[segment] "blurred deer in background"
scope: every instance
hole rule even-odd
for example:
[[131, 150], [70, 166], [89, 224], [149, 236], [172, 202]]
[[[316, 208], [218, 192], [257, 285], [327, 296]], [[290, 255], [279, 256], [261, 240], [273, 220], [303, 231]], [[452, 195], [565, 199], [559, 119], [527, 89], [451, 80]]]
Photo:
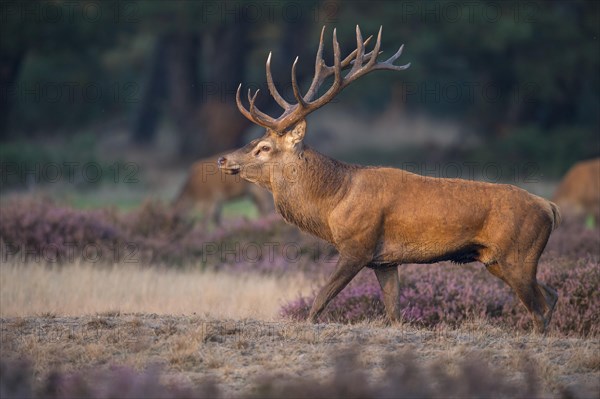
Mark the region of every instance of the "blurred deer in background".
[[600, 158], [577, 162], [566, 174], [562, 180], [556, 191], [553, 199], [564, 211], [568, 215], [578, 216], [579, 215], [592, 215], [596, 221], [600, 221]]
[[[240, 112], [250, 120], [266, 129], [264, 136], [217, 160], [221, 170], [232, 175], [237, 175], [272, 191], [276, 208], [286, 221], [333, 244], [340, 254], [336, 269], [316, 297], [309, 314], [309, 320], [315, 323], [326, 306], [353, 278], [364, 267], [372, 268], [380, 284], [388, 317], [393, 321], [400, 319], [398, 265], [404, 263], [431, 263], [448, 260], [460, 263], [481, 261], [491, 273], [504, 281], [514, 290], [532, 316], [537, 331], [544, 332], [551, 318], [558, 296], [556, 291], [536, 280], [538, 260], [551, 233], [559, 224], [560, 214], [557, 205], [514, 186], [464, 180], [427, 177], [392, 168], [351, 165], [327, 157], [305, 145], [306, 116], [329, 102], [343, 89], [354, 81], [372, 71], [381, 70], [402, 71], [410, 65], [397, 66], [392, 63], [401, 55], [402, 47], [385, 62], [377, 62], [382, 35], [380, 29], [373, 50], [365, 55], [365, 46], [370, 38], [364, 42], [358, 25], [356, 31], [357, 48], [345, 58], [341, 58], [335, 29], [333, 33], [334, 65], [329, 66], [322, 60], [324, 28], [317, 52], [314, 78], [306, 94], [302, 96], [295, 75], [297, 58], [292, 67], [292, 88], [296, 103], [291, 105], [276, 90], [270, 70], [271, 55], [267, 58], [266, 69], [267, 82], [271, 95], [285, 111], [276, 119], [262, 112], [254, 105], [259, 91], [252, 95], [248, 92], [249, 109], [245, 108], [240, 98], [240, 86], [237, 93], [237, 104]], [[325, 79], [333, 76], [332, 86], [321, 96], [316, 96]]]
[[221, 221], [221, 213], [223, 204], [230, 201], [246, 197], [252, 200], [258, 209], [259, 213], [264, 215], [272, 211], [272, 197], [268, 191], [262, 188], [241, 179], [237, 176], [233, 176], [222, 173], [218, 168], [216, 163], [219, 156], [218, 155], [195, 162], [191, 167], [185, 183], [173, 203], [175, 210], [182, 213], [197, 209], [202, 213], [202, 218], [204, 223], [212, 222], [218, 225]]

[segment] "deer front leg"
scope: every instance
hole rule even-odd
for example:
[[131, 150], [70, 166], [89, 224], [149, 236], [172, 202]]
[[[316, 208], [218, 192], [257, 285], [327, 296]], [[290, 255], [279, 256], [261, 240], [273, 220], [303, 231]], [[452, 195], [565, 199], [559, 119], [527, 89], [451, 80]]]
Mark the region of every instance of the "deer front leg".
[[372, 267], [375, 273], [382, 291], [384, 304], [388, 318], [393, 323], [401, 321], [401, 316], [399, 303], [400, 289], [398, 274], [398, 269], [397, 264], [393, 266], [381, 267]]
[[345, 258], [341, 256], [338, 261], [334, 272], [329, 278], [325, 286], [320, 291], [315, 299], [308, 316], [308, 321], [315, 323], [320, 315], [327, 305], [356, 275], [365, 265], [365, 262], [354, 259]]
[[273, 211], [273, 200], [271, 196], [263, 188], [253, 185], [250, 191], [250, 197], [256, 206], [258, 210], [260, 215], [266, 215]]
[[205, 223], [207, 224], [212, 222], [215, 226], [219, 226], [221, 222], [222, 202], [220, 199], [213, 201], [207, 208], [205, 218]]

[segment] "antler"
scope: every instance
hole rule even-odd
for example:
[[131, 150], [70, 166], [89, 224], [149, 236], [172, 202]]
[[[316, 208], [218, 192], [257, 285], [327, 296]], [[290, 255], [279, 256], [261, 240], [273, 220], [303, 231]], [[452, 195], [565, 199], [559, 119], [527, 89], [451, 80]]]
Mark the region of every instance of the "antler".
[[[357, 48], [341, 61], [340, 49], [335, 28], [333, 32], [334, 66], [327, 66], [322, 57], [325, 26], [322, 30], [316, 57], [314, 77], [306, 94], [302, 97], [296, 78], [296, 68], [298, 57], [294, 61], [291, 75], [293, 93], [297, 104], [289, 104], [276, 89], [271, 72], [271, 52], [266, 60], [266, 73], [268, 88], [273, 98], [285, 111], [276, 119], [260, 111], [255, 105], [259, 90], [252, 95], [248, 90], [249, 110], [244, 107], [240, 98], [241, 84], [239, 85], [236, 96], [236, 102], [240, 111], [246, 118], [259, 125], [273, 130], [281, 134], [311, 113], [331, 101], [338, 93], [355, 80], [374, 70], [392, 70], [399, 71], [407, 69], [411, 63], [399, 66], [392, 64], [401, 56], [403, 49], [403, 44], [394, 55], [384, 62], [377, 62], [377, 57], [380, 53], [382, 27], [380, 27], [375, 45], [372, 51], [365, 55], [364, 51], [372, 36], [363, 41], [360, 29], [357, 24], [356, 31]], [[334, 74], [334, 81], [330, 88], [319, 98], [312, 100], [325, 80]], [[342, 76], [342, 70], [352, 67], [346, 76]]]

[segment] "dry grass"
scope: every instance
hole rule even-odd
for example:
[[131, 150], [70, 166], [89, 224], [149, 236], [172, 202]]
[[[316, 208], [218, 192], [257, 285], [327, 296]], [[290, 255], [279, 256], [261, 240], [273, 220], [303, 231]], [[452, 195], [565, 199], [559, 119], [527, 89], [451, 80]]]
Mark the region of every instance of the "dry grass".
[[229, 393], [243, 392], [258, 378], [267, 374], [281, 381], [298, 377], [325, 381], [334, 374], [336, 355], [349, 348], [358, 348], [361, 354], [359, 363], [375, 383], [390, 369], [385, 359], [407, 349], [416, 354], [415, 365], [422, 367], [442, 362], [450, 372], [459, 372], [460, 362], [473, 357], [486, 363], [493, 369], [505, 370], [509, 378], [517, 384], [524, 383], [523, 369], [534, 369], [541, 393], [559, 397], [566, 390], [585, 397], [600, 391], [600, 343], [595, 339], [535, 336], [507, 326], [498, 328], [477, 320], [464, 324], [458, 329], [423, 329], [408, 325], [387, 326], [382, 319], [355, 325], [325, 324], [315, 325], [278, 319], [277, 312], [282, 302], [311, 289], [311, 282], [301, 275], [273, 276], [211, 272], [196, 270], [166, 270], [125, 266], [102, 267], [90, 265], [75, 265], [51, 268], [35, 265], [15, 265], [1, 264], [0, 269], [0, 357], [5, 360], [29, 359], [38, 380], [52, 371], [75, 371], [84, 368], [106, 368], [113, 364], [123, 364], [140, 370], [157, 363], [170, 375], [193, 383], [211, 377]]
[[23, 265], [0, 264], [0, 317], [19, 317], [39, 315], [74, 316], [95, 314], [142, 313], [199, 315], [222, 318], [237, 318], [250, 317], [261, 320], [272, 320], [277, 317], [281, 304], [294, 298], [300, 293], [307, 294], [311, 289], [311, 282], [302, 275], [292, 274], [281, 277], [248, 274], [237, 276], [232, 274], [206, 271], [145, 268], [123, 265], [108, 267], [81, 264], [58, 267], [45, 267], [37, 264]]
[[405, 325], [387, 326], [379, 321], [354, 325], [326, 324], [316, 325], [286, 321], [266, 322], [249, 319], [239, 320], [214, 319], [195, 316], [170, 316], [122, 314], [115, 316], [0, 318], [2, 357], [9, 361], [25, 358], [29, 359], [37, 376], [41, 377], [55, 370], [70, 371], [120, 364], [141, 370], [157, 363], [171, 376], [193, 382], [210, 377], [228, 392], [244, 392], [258, 379], [267, 375], [284, 382], [294, 378], [307, 378], [325, 382], [334, 374], [336, 356], [352, 347], [360, 353], [358, 364], [376, 384], [390, 369], [389, 358], [407, 350], [415, 354], [414, 365], [420, 369], [434, 364], [443, 364], [450, 374], [460, 372], [460, 364], [467, 359], [474, 358], [493, 369], [503, 371], [509, 380], [520, 386], [526, 378], [533, 378], [543, 396], [559, 396], [567, 390], [577, 397], [594, 397], [600, 388], [600, 370], [598, 366], [600, 343], [596, 340], [525, 334], [475, 321], [460, 328], [434, 331]]

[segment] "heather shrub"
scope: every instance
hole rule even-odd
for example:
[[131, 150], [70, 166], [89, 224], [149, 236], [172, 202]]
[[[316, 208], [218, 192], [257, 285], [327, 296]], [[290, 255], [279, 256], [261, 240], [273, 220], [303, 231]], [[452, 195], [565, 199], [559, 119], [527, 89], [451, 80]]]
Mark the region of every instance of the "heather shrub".
[[126, 213], [119, 213], [113, 209], [79, 210], [45, 201], [30, 200], [26, 201], [12, 201], [2, 206], [0, 214], [0, 249], [3, 262], [11, 260], [22, 262], [59, 263], [83, 261], [101, 264], [107, 263], [128, 262], [165, 265], [169, 267], [192, 264], [228, 271], [251, 271], [263, 273], [281, 273], [294, 268], [298, 270], [313, 270], [319, 267], [320, 259], [333, 255], [332, 249], [313, 237], [300, 233], [295, 227], [285, 224], [278, 215], [271, 215], [255, 220], [231, 220], [218, 227], [206, 226], [178, 215], [168, 206], [159, 202], [148, 201], [136, 210]]
[[[530, 316], [508, 286], [485, 271], [483, 266], [442, 263], [433, 265], [412, 265], [400, 266], [401, 284], [400, 302], [404, 320], [409, 323], [430, 327], [441, 324], [456, 326], [469, 319], [482, 318], [494, 323], [514, 325], [520, 328], [530, 328]], [[566, 334], [587, 335], [596, 336], [600, 334], [600, 270], [598, 261], [587, 259], [572, 261], [563, 258], [541, 263], [538, 278], [558, 290], [560, 296], [551, 325], [551, 330]], [[373, 272], [365, 269], [329, 304], [321, 317], [323, 321], [330, 322], [353, 323], [385, 317], [385, 310], [381, 298], [381, 292]], [[305, 320], [316, 293], [308, 297], [301, 297], [282, 306], [281, 315], [296, 320]]]
[[176, 241], [189, 229], [189, 225], [158, 204], [148, 203], [137, 210], [128, 214], [121, 214], [112, 209], [80, 210], [54, 204], [50, 201], [12, 201], [2, 207], [0, 214], [0, 241], [3, 261], [50, 263], [64, 263], [81, 261], [101, 264], [121, 262], [153, 263], [178, 256], [181, 249]]
[[73, 373], [52, 372], [37, 382], [31, 376], [31, 370], [22, 364], [0, 362], [0, 395], [5, 399], [25, 397], [40, 398], [65, 398], [78, 397], [101, 398], [142, 398], [146, 397], [161, 398], [278, 398], [283, 397], [306, 398], [319, 397], [336, 398], [340, 397], [399, 398], [428, 397], [436, 398], [457, 397], [518, 397], [539, 398], [536, 374], [528, 361], [521, 372], [522, 378], [515, 381], [498, 370], [494, 370], [483, 361], [474, 357], [459, 360], [456, 365], [439, 362], [424, 366], [418, 364], [412, 352], [408, 351], [388, 358], [385, 367], [386, 372], [380, 380], [374, 382], [360, 362], [355, 351], [345, 351], [337, 356], [332, 375], [323, 381], [310, 378], [300, 378], [276, 376], [266, 376], [248, 384], [246, 391], [237, 394], [227, 393], [213, 382], [207, 380], [196, 382], [168, 380], [155, 366], [141, 373], [125, 367], [112, 367], [107, 369], [85, 370]]
[[16, 256], [19, 260], [52, 263], [66, 262], [72, 260], [76, 252], [85, 256], [96, 257], [98, 253], [110, 253], [126, 240], [122, 231], [110, 221], [108, 211], [104, 210], [84, 211], [76, 210], [66, 207], [56, 206], [47, 201], [26, 201], [24, 202], [13, 202], [3, 207], [0, 213], [0, 240], [2, 244], [2, 261], [8, 260], [12, 256]]
[[590, 227], [590, 223], [586, 222], [586, 217], [575, 217], [566, 215], [558, 229], [552, 233], [541, 259], [547, 259], [559, 256], [574, 259], [591, 256], [597, 259], [600, 258], [600, 227]]
[[182, 237], [192, 229], [194, 225], [192, 221], [181, 216], [171, 208], [159, 202], [153, 201], [145, 201], [140, 208], [121, 217], [114, 218], [115, 222], [132, 237], [149, 237], [162, 239], [177, 238]]
[[32, 383], [31, 372], [25, 363], [10, 364], [6, 362], [0, 362], [0, 396], [5, 399], [16, 398], [136, 398], [210, 398], [215, 397], [216, 389], [210, 382], [200, 384], [194, 388], [187, 384], [175, 383], [164, 383], [160, 381], [160, 375], [158, 367], [152, 367], [141, 373], [126, 367], [114, 366], [108, 369], [91, 369], [76, 373], [67, 373], [53, 372], [48, 375], [43, 383], [36, 386]]
[[[485, 282], [475, 266], [460, 266], [448, 263], [432, 265], [404, 265], [400, 267], [401, 281], [401, 292], [400, 301], [403, 312], [403, 319], [408, 322], [426, 326], [433, 326], [441, 322], [454, 325], [474, 316], [485, 316], [487, 312], [493, 315], [501, 313], [508, 296], [494, 280], [491, 285]], [[381, 291], [373, 272], [365, 268], [354, 279], [328, 306], [321, 317], [322, 321], [331, 322], [354, 323], [385, 317], [385, 311], [381, 296]], [[283, 306], [281, 315], [297, 320], [305, 320], [316, 293], [308, 297], [302, 297]], [[485, 303], [481, 302], [481, 298], [489, 299]]]
[[[566, 334], [571, 333], [596, 336], [600, 335], [600, 264], [597, 259], [582, 259], [575, 261], [571, 261], [561, 258], [548, 263], [541, 271], [538, 278], [558, 290], [560, 297], [552, 321], [554, 328]], [[519, 321], [523, 324], [523, 316]]]

